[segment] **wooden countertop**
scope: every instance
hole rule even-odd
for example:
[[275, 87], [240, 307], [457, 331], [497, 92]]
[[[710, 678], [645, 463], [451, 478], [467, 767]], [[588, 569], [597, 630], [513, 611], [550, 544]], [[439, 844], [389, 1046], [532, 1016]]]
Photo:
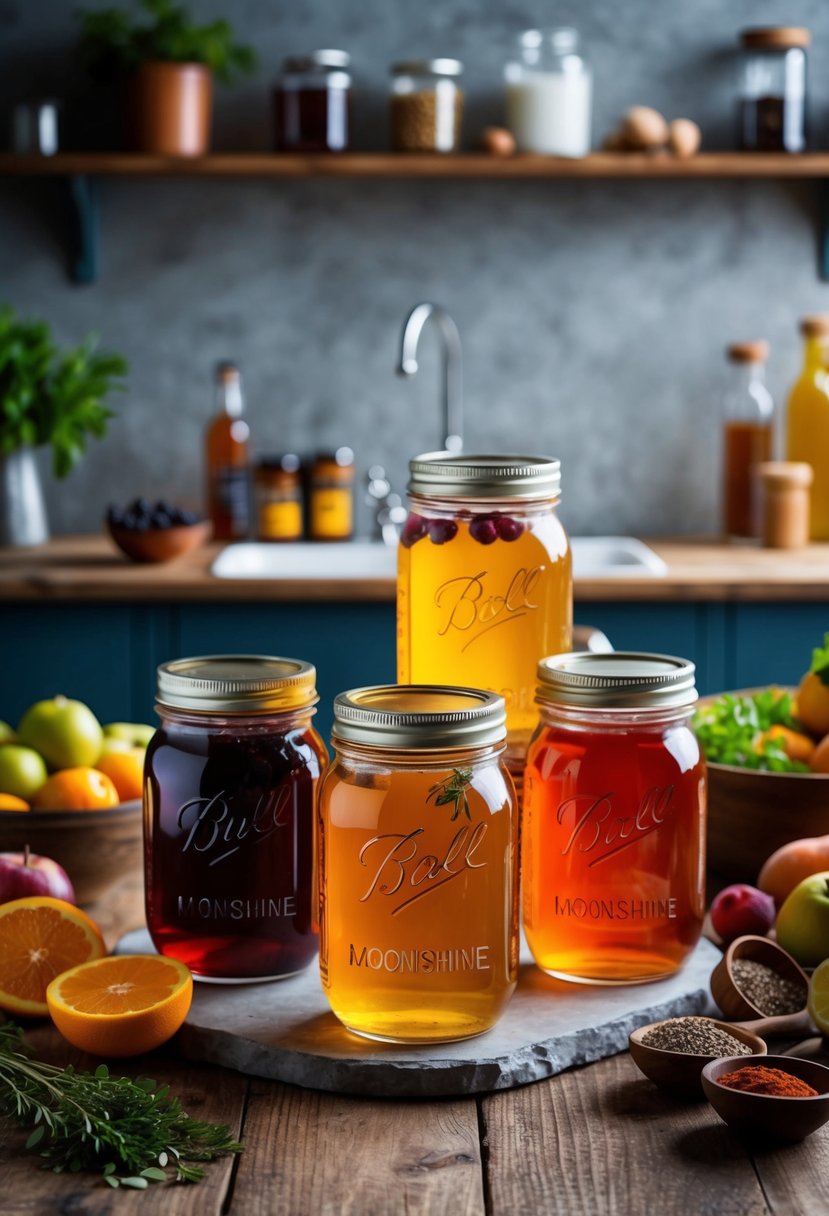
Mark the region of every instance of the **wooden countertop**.
[[[343, 580], [231, 580], [214, 578], [209, 569], [221, 546], [211, 545], [179, 561], [162, 565], [136, 565], [124, 559], [105, 536], [54, 537], [46, 545], [32, 549], [0, 548], [0, 600], [11, 601], [189, 602], [346, 601], [393, 601], [395, 580], [386, 578]], [[799, 551], [780, 551], [713, 539], [683, 538], [646, 541], [669, 567], [665, 578], [627, 576], [576, 581], [576, 601], [829, 601], [829, 544], [816, 544]]]

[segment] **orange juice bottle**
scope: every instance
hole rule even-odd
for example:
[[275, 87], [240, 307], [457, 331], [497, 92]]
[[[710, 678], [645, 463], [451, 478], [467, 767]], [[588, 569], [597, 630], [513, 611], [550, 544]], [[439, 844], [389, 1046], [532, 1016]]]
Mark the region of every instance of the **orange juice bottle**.
[[320, 967], [323, 988], [336, 1016], [354, 1033], [385, 1041], [420, 1043], [457, 1040], [483, 1033], [495, 1023], [515, 990], [518, 960], [517, 819], [514, 788], [504, 763], [505, 713], [503, 698], [479, 690], [432, 686], [375, 686], [342, 694], [335, 699], [333, 741], [336, 754], [321, 790], [319, 815]]
[[803, 369], [790, 394], [788, 403], [786, 459], [791, 462], [804, 462], [812, 465], [814, 476], [811, 491], [811, 512], [810, 535], [813, 540], [829, 540], [829, 373], [829, 314], [803, 317], [800, 328], [805, 340]]

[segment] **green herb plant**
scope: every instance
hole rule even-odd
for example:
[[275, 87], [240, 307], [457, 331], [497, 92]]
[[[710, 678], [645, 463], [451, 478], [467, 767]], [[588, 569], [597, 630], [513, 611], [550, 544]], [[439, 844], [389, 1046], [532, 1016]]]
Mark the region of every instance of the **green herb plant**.
[[781, 725], [797, 731], [803, 730], [794, 715], [792, 696], [773, 687], [748, 695], [725, 694], [697, 710], [693, 720], [693, 726], [706, 758], [710, 762], [773, 772], [810, 772], [809, 767], [801, 762], [789, 759], [780, 742], [773, 739], [765, 739], [758, 745], [759, 736], [772, 726]]
[[454, 809], [449, 821], [455, 821], [463, 811], [468, 820], [472, 820], [466, 791], [471, 782], [472, 776], [472, 770], [454, 769], [451, 777], [447, 778], [431, 787], [427, 796], [427, 802], [434, 800], [435, 806], [452, 805]]
[[97, 353], [95, 336], [89, 336], [76, 348], [60, 353], [53, 344], [47, 322], [19, 318], [9, 305], [0, 307], [0, 455], [7, 456], [24, 447], [51, 444], [56, 477], [65, 477], [85, 451], [87, 435], [104, 438], [108, 420], [114, 413], [105, 405], [105, 397], [115, 388], [122, 388], [128, 365], [121, 356], [110, 353]]
[[226, 20], [218, 20], [205, 25], [195, 25], [186, 7], [171, 0], [140, 0], [139, 6], [150, 17], [146, 23], [136, 23], [130, 12], [114, 8], [83, 10], [78, 14], [81, 25], [80, 53], [82, 61], [92, 76], [102, 80], [111, 80], [127, 74], [146, 62], [197, 63], [207, 66], [221, 82], [230, 83], [234, 78], [252, 71], [256, 65], [256, 55], [252, 48], [235, 43], [232, 28]]
[[50, 1065], [32, 1058], [22, 1045], [22, 1029], [10, 1022], [0, 1027], [0, 1115], [31, 1129], [25, 1148], [39, 1151], [45, 1167], [60, 1172], [96, 1171], [110, 1187], [147, 1188], [150, 1183], [170, 1181], [197, 1182], [205, 1175], [201, 1165], [227, 1153], [243, 1151], [226, 1126], [194, 1120], [184, 1112], [178, 1099], [149, 1079], [111, 1076], [105, 1064], [99, 1065], [93, 1073]]
[[816, 675], [825, 686], [829, 686], [829, 633], [825, 633], [823, 645], [813, 649], [810, 671]]

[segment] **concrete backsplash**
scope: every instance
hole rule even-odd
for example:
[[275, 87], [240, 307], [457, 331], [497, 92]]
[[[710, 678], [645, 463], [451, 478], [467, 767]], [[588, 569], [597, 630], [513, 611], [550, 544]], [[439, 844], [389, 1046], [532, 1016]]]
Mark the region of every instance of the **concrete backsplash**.
[[[61, 341], [74, 342], [92, 328], [131, 361], [130, 385], [108, 434], [67, 481], [49, 487], [54, 531], [96, 530], [106, 503], [142, 493], [200, 502], [203, 430], [213, 408], [211, 369], [215, 359], [232, 357], [241, 363], [256, 452], [314, 449], [344, 442], [355, 448], [362, 469], [380, 461], [402, 489], [408, 456], [439, 444], [437, 339], [424, 333], [421, 373], [411, 382], [392, 374], [401, 322], [412, 303], [432, 298], [451, 310], [464, 342], [467, 450], [549, 451], [563, 459], [563, 518], [572, 532], [684, 533], [715, 530], [724, 344], [762, 336], [771, 341], [770, 386], [780, 404], [799, 362], [798, 315], [829, 308], [829, 291], [816, 275], [813, 186], [759, 181], [628, 182], [105, 180], [100, 282], [73, 288], [65, 278], [56, 183], [0, 182], [0, 298], [49, 319]], [[812, 110], [817, 142], [829, 147], [829, 10], [818, 0], [799, 3], [639, 0], [534, 6], [507, 0], [447, 0], [410, 5], [400, 0], [316, 0], [277, 6], [261, 0], [195, 0], [190, 7], [203, 19], [224, 14], [260, 52], [257, 78], [217, 95], [216, 147], [269, 147], [269, 87], [283, 55], [332, 44], [352, 51], [357, 82], [358, 138], [364, 147], [384, 146], [387, 64], [402, 55], [456, 54], [467, 64], [467, 142], [501, 114], [501, 71], [514, 33], [530, 24], [571, 21], [583, 31], [595, 75], [595, 143], [630, 103], [643, 102], [699, 120], [707, 147], [728, 147], [732, 141], [736, 32], [746, 25], [787, 21], [810, 25], [816, 42], [810, 58]], [[19, 97], [59, 94], [68, 98], [76, 132], [94, 129], [79, 119], [94, 103], [71, 64], [74, 0], [7, 0], [0, 4], [0, 104], [5, 113]]]

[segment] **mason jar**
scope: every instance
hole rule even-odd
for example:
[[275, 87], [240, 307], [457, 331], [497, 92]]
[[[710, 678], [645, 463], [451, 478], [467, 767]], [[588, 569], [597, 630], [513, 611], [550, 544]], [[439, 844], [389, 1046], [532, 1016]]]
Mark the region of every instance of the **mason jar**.
[[528, 943], [539, 968], [556, 977], [596, 984], [623, 984], [663, 978], [677, 971], [700, 939], [705, 907], [706, 766], [690, 721], [697, 698], [693, 663], [672, 656], [619, 652], [566, 654], [545, 658], [538, 666], [539, 725], [530, 744], [525, 779], [522, 831], [523, 922]]
[[592, 74], [580, 48], [578, 31], [567, 27], [549, 30], [526, 30], [520, 34], [515, 57], [506, 65], [505, 72], [507, 125], [515, 137], [517, 148], [522, 151], [578, 158], [587, 156], [591, 144]]
[[519, 782], [523, 774], [526, 747], [537, 720], [534, 698], [537, 662], [546, 655], [572, 648], [572, 575], [569, 542], [556, 512], [560, 496], [560, 465], [557, 459], [541, 456], [460, 455], [444, 452], [422, 455], [410, 462], [410, 513], [402, 531], [398, 562], [397, 605], [398, 680], [403, 683], [431, 683], [443, 681], [494, 691], [506, 701], [509, 768]]
[[149, 930], [158, 952], [184, 962], [198, 979], [229, 983], [281, 978], [302, 970], [317, 953], [317, 919], [314, 851], [314, 827], [318, 784], [328, 758], [324, 744], [311, 724], [317, 699], [314, 666], [301, 660], [257, 655], [222, 655], [183, 659], [160, 665], [157, 677], [157, 710], [161, 723], [146, 752], [144, 817], [146, 913]]
[[438, 58], [429, 60], [403, 62], [392, 65], [391, 105], [391, 142], [393, 150], [403, 152], [456, 152], [459, 148], [464, 95], [458, 83], [463, 71], [463, 65], [458, 59]]
[[370, 1038], [411, 1044], [450, 1041], [480, 1034], [495, 1024], [515, 989], [518, 961], [517, 820], [512, 782], [503, 762], [506, 711], [502, 697], [474, 689], [420, 685], [367, 687], [344, 693], [335, 698], [332, 744], [336, 755], [323, 783], [320, 800], [320, 963], [323, 988], [336, 1016], [353, 1032]]

